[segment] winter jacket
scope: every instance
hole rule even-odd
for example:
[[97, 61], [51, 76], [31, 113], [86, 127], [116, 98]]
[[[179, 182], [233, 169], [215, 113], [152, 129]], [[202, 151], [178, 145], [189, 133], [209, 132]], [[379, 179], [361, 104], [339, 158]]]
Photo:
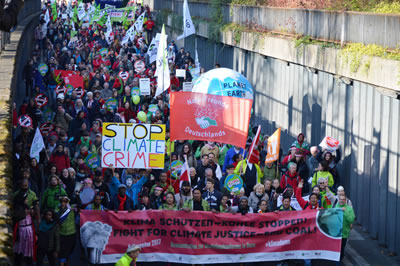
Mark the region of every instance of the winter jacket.
[[328, 186], [331, 187], [334, 185], [334, 180], [332, 174], [328, 171], [317, 171], [314, 175], [312, 181], [312, 187], [318, 185], [319, 181], [319, 179], [328, 179]]
[[53, 209], [53, 210], [58, 206], [60, 197], [63, 196], [67, 196], [67, 194], [65, 190], [59, 185], [58, 185], [54, 187], [48, 187], [50, 188], [46, 189], [42, 197], [41, 204], [41, 209], [44, 210], [48, 208]]
[[[239, 175], [240, 173], [240, 168], [242, 164], [243, 166], [242, 174], [245, 174], [247, 167], [247, 160], [241, 160], [237, 165], [234, 171], [235, 174]], [[263, 173], [260, 168], [258, 164], [253, 164], [254, 167], [255, 165], [257, 172], [257, 183], [261, 183], [261, 178], [263, 177]]]
[[[252, 191], [249, 196], [248, 205], [254, 209], [252, 210], [258, 210], [258, 203], [262, 200], [266, 200], [268, 205], [269, 205], [269, 198], [267, 194], [265, 193], [260, 197], [258, 197], [254, 191]], [[269, 209], [269, 206], [267, 206], [267, 209]]]
[[58, 151], [56, 151], [51, 155], [49, 163], [56, 165], [57, 168], [60, 173], [63, 170], [61, 169], [69, 168], [70, 166], [70, 160], [68, 156], [65, 152], [58, 153]]
[[209, 204], [210, 208], [210, 209], [214, 209], [218, 211], [220, 202], [222, 195], [223, 194], [219, 191], [214, 189], [213, 192], [208, 191], [208, 190], [203, 193], [202, 196], [205, 201]]
[[[138, 205], [138, 195], [140, 192], [143, 186], [147, 181], [147, 177], [146, 176], [142, 176], [135, 184], [132, 184], [132, 186], [128, 188], [127, 187], [126, 193], [128, 197], [132, 199], [133, 204], [136, 208]], [[117, 187], [121, 184], [120, 182], [116, 177], [112, 177], [112, 181], [111, 182], [113, 187], [119, 188]], [[114, 196], [116, 194], [115, 192]]]
[[[126, 195], [127, 198], [124, 205], [124, 210], [133, 210], [134, 208], [134, 206], [131, 198], [130, 198]], [[116, 195], [115, 195], [112, 201], [112, 206], [114, 210], [118, 210], [120, 202], [118, 198], [118, 194]]]
[[279, 170], [278, 172], [277, 167], [274, 163], [271, 168], [268, 168], [266, 165], [264, 168], [264, 172], [263, 170], [264, 175], [262, 181], [262, 185], [266, 179], [269, 180], [273, 181], [275, 179], [279, 178]]
[[343, 215], [343, 223], [342, 234], [342, 238], [347, 239], [349, 236], [351, 228], [351, 224], [354, 222], [355, 218], [355, 214], [353, 208], [347, 205], [348, 204], [342, 205], [338, 204], [337, 206], [336, 204], [336, 208], [345, 208]]
[[237, 154], [242, 154], [243, 154], [243, 150], [241, 147], [237, 153], [236, 152], [234, 148], [235, 147], [231, 147], [226, 153], [224, 162], [222, 171], [225, 172], [227, 166], [234, 163], [233, 158], [234, 155]]
[[280, 187], [283, 189], [285, 189], [287, 185], [291, 185], [293, 187], [294, 191], [296, 191], [298, 184], [301, 180], [301, 178], [296, 171], [293, 176], [289, 171], [286, 171], [286, 173], [282, 175], [281, 181], [280, 183]]
[[[190, 208], [188, 209], [193, 210], [193, 199], [191, 199], [187, 200], [183, 205], [183, 208]], [[207, 201], [203, 199], [202, 200], [201, 204], [203, 208], [203, 211], [210, 211], [210, 207]]]

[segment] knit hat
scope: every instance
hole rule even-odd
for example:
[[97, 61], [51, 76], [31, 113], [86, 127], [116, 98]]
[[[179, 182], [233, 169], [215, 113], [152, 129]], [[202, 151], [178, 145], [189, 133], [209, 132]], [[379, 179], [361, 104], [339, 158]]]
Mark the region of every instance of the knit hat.
[[240, 201], [244, 200], [248, 201], [248, 198], [246, 196], [242, 196], [241, 198], [240, 196]]

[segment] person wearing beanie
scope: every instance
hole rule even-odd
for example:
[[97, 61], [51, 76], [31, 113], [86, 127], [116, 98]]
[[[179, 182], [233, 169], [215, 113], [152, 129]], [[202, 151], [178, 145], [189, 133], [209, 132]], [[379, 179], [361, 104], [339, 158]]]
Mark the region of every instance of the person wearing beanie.
[[254, 213], [254, 212], [253, 208], [249, 206], [248, 202], [248, 198], [245, 196], [241, 196], [243, 197], [240, 197], [239, 205], [238, 206], [234, 206], [230, 209], [232, 209], [232, 213], [242, 213], [240, 214], [245, 215], [247, 213]]
[[138, 245], [132, 244], [133, 245], [129, 245], [127, 249], [125, 254], [119, 259], [115, 265], [116, 266], [136, 266], [136, 261], [138, 257], [141, 250], [141, 249]]

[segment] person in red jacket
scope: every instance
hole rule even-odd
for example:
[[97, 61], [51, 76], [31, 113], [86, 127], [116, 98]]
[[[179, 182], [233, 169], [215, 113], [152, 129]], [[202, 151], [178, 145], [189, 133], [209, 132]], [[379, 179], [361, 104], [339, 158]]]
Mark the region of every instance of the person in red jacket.
[[170, 74], [170, 85], [171, 85], [168, 89], [168, 93], [171, 93], [171, 88], [174, 84], [175, 88], [179, 88], [180, 87], [180, 83], [178, 78], [174, 75], [176, 74], [172, 72]]
[[58, 144], [57, 147], [52, 154], [49, 161], [52, 164], [56, 165], [57, 168], [59, 172], [58, 174], [60, 174], [62, 169], [69, 168], [70, 166], [70, 161], [69, 156], [65, 153], [64, 148], [65, 147], [61, 144]]
[[309, 197], [309, 201], [304, 200], [302, 197], [302, 190], [304, 182], [304, 180], [301, 180], [295, 192], [296, 198], [303, 210], [311, 210], [320, 208], [318, 199], [318, 195], [315, 193], [311, 193]]
[[296, 171], [297, 166], [296, 163], [291, 162], [288, 164], [288, 168], [289, 170], [283, 175], [282, 176], [280, 184], [281, 189], [285, 189], [287, 185], [291, 185], [293, 187], [294, 191], [296, 191], [299, 183], [302, 179], [301, 178]]

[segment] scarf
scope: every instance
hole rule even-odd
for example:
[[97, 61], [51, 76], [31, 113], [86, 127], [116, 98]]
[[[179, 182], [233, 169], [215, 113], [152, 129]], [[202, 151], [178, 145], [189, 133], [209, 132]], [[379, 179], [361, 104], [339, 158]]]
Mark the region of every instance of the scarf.
[[47, 232], [52, 229], [55, 225], [55, 222], [53, 221], [49, 223], [46, 223], [48, 222], [44, 220], [40, 223], [39, 227], [39, 231], [43, 232]]
[[127, 197], [125, 194], [124, 197], [121, 197], [118, 193], [117, 195], [118, 199], [120, 203], [119, 204], [118, 210], [124, 210], [124, 205], [127, 199]]
[[70, 213], [71, 211], [71, 209], [67, 207], [66, 209], [61, 215], [59, 219], [60, 224], [62, 224], [66, 219]]

